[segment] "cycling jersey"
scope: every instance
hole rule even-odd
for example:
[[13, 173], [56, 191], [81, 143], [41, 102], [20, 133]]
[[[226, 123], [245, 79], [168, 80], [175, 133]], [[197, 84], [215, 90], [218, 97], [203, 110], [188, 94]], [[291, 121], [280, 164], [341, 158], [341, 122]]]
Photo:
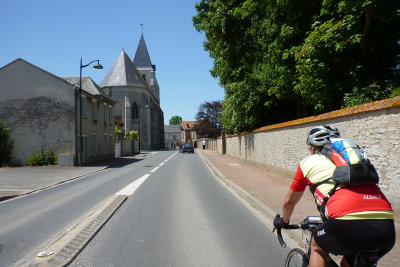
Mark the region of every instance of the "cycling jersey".
[[[326, 204], [325, 211], [325, 215], [329, 218], [348, 220], [379, 219], [393, 219], [393, 212], [389, 202], [379, 188], [379, 187], [373, 184], [365, 184], [363, 185], [356, 185], [339, 186], [336, 192], [331, 196]], [[320, 154], [314, 154], [302, 160], [299, 165], [291, 186], [292, 190], [298, 192], [304, 191], [307, 186], [311, 186], [327, 179], [331, 177], [336, 167], [328, 158]], [[318, 186], [314, 193], [317, 205], [321, 205], [325, 196], [334, 188], [335, 183], [331, 180]]]

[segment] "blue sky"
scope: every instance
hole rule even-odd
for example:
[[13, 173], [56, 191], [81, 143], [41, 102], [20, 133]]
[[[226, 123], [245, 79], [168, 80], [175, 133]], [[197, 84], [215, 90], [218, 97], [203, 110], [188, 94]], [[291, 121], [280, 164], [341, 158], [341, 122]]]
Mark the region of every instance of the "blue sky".
[[164, 113], [164, 120], [167, 125], [171, 116], [178, 115], [185, 120], [194, 120], [200, 104], [205, 101], [223, 100], [224, 91], [210, 74], [213, 62], [203, 47], [204, 35], [195, 30], [192, 23], [192, 16], [196, 14], [194, 6], [197, 0], [149, 0], [143, 1], [126, 0], [1, 0], [0, 7], [0, 68], [18, 58], [23, 59], [58, 76], [79, 76], [79, 65], [81, 56], [84, 64], [98, 58], [105, 69], [97, 70], [90, 67], [83, 69], [83, 76], [89, 76], [99, 84], [123, 48], [133, 61], [142, 31], [141, 23], [143, 23], [143, 32], [152, 63], [157, 66], [156, 76], [160, 86], [161, 107]]

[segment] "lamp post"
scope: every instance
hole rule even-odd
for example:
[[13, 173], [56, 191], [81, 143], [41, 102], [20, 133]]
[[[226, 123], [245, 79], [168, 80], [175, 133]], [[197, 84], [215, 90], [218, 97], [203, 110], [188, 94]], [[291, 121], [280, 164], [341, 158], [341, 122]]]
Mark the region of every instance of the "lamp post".
[[80, 74], [79, 89], [80, 109], [79, 116], [80, 114], [80, 147], [79, 152], [80, 156], [79, 165], [82, 166], [83, 156], [83, 144], [82, 125], [82, 69], [97, 61], [97, 64], [94, 65], [93, 68], [98, 69], [103, 69], [103, 67], [99, 62], [99, 60], [94, 60], [89, 63], [85, 65], [82, 65], [82, 57], [80, 60]]
[[148, 108], [148, 105], [140, 105], [138, 106], [138, 110], [139, 126], [139, 153], [140, 155], [141, 141], [141, 137], [140, 122], [140, 109], [141, 107]]

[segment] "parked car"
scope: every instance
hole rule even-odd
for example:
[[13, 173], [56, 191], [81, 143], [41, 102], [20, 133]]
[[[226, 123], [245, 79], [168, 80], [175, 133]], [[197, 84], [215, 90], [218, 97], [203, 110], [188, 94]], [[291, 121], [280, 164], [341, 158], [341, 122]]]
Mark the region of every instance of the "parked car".
[[190, 153], [194, 153], [194, 148], [192, 143], [184, 143], [182, 146], [182, 151], [181, 151], [182, 153], [186, 152]]

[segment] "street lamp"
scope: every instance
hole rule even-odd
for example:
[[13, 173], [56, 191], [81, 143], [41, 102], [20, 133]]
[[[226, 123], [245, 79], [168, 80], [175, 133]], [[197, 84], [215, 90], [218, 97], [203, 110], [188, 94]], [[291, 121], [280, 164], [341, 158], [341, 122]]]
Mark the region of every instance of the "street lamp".
[[82, 166], [83, 156], [83, 145], [82, 126], [82, 69], [97, 61], [97, 64], [94, 65], [93, 68], [98, 69], [103, 69], [103, 67], [99, 62], [99, 60], [94, 60], [89, 63], [85, 65], [82, 65], [82, 59], [81, 57], [80, 64], [80, 75], [79, 90], [80, 108], [80, 150], [79, 152], [80, 156], [79, 165]]
[[140, 109], [141, 107], [148, 108], [149, 108], [147, 104], [145, 105], [139, 105], [138, 110], [139, 127], [139, 155], [140, 153], [141, 144], [140, 146], [141, 143], [141, 138], [140, 123]]

